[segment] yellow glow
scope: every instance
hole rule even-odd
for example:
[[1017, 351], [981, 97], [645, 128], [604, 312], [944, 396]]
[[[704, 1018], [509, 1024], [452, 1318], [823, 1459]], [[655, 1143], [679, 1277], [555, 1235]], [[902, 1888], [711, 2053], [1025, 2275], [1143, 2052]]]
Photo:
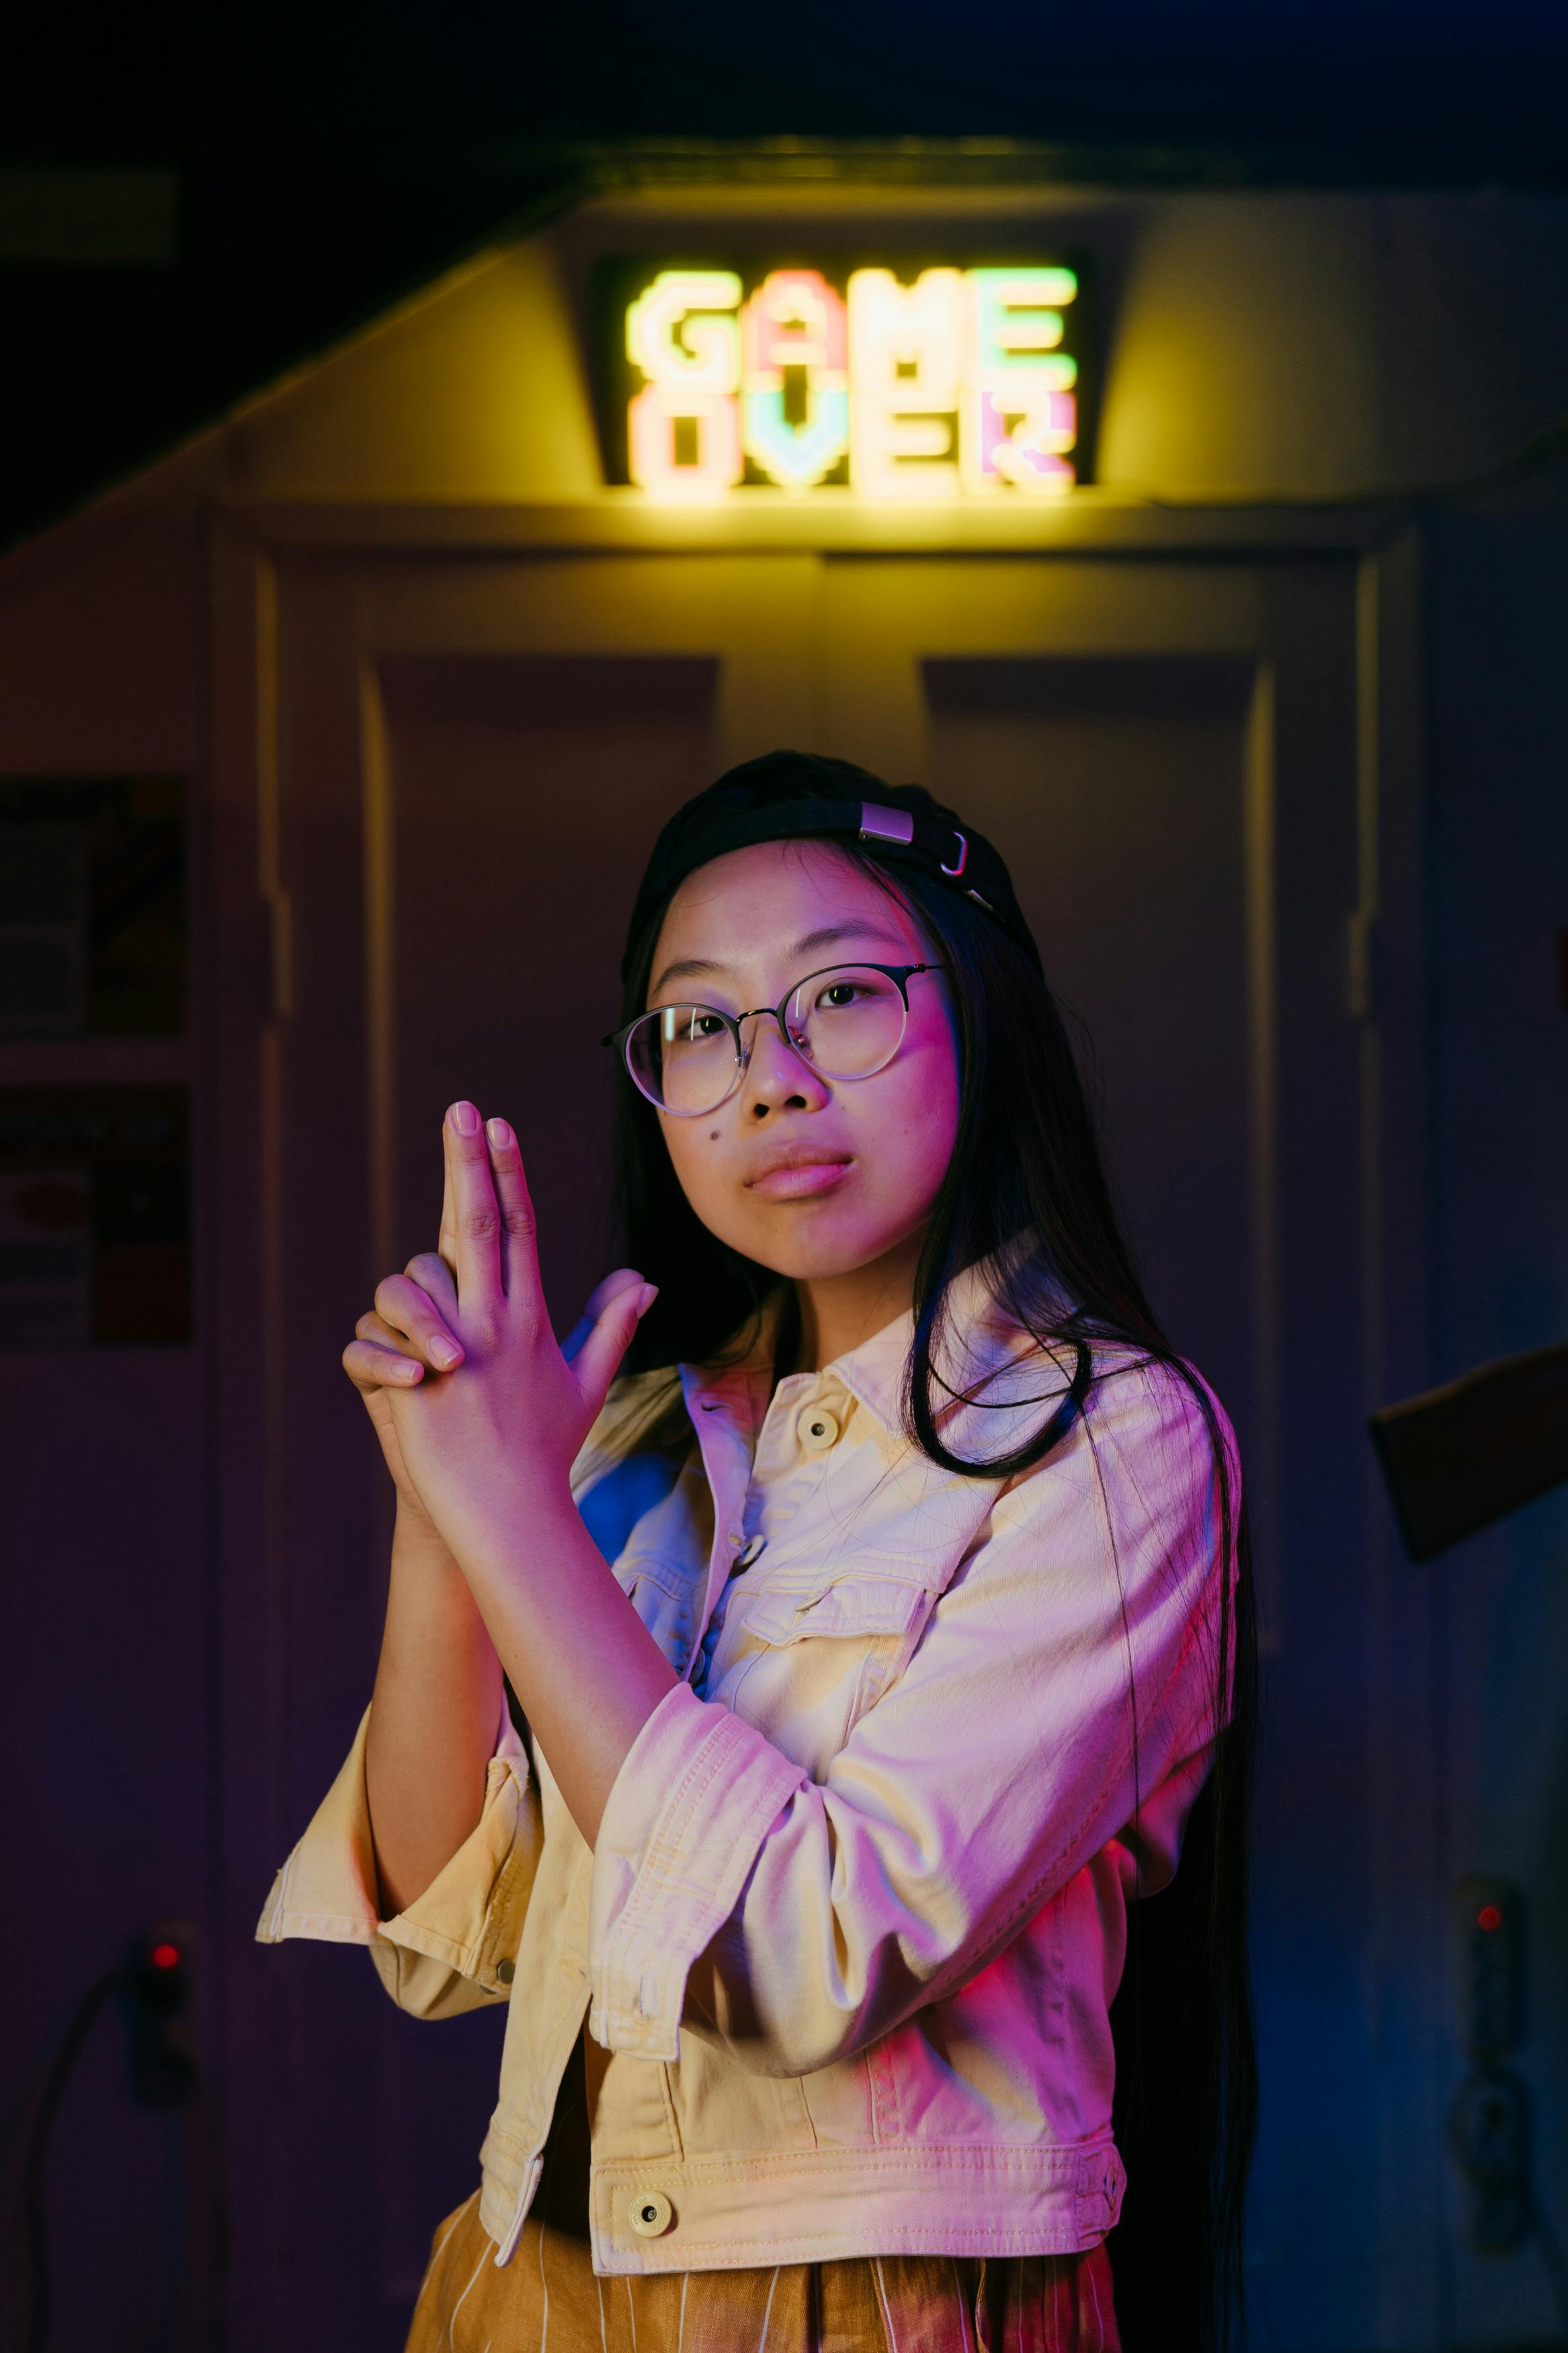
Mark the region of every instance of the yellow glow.
[[1064, 345], [1067, 311], [1079, 296], [1075, 273], [1058, 265], [1016, 265], [984, 269], [928, 268], [908, 284], [885, 267], [853, 270], [843, 296], [820, 270], [796, 267], [770, 271], [742, 302], [742, 278], [731, 270], [661, 270], [627, 311], [626, 353], [645, 379], [627, 413], [630, 479], [659, 499], [715, 500], [743, 482], [747, 463], [769, 481], [799, 493], [821, 485], [847, 455], [850, 491], [871, 501], [931, 501], [960, 496], [1058, 496], [1074, 485], [1078, 362]]

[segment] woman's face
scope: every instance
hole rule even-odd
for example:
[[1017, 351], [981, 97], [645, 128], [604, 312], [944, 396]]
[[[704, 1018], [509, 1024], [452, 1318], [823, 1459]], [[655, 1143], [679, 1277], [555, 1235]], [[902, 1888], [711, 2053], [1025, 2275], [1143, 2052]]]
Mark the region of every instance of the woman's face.
[[[919, 1232], [928, 1219], [953, 1147], [959, 1103], [958, 1055], [945, 976], [931, 971], [910, 977], [908, 1026], [891, 1062], [853, 1082], [825, 1077], [789, 1049], [771, 1015], [749, 1025], [751, 1058], [737, 1090], [711, 1114], [658, 1117], [684, 1194], [705, 1227], [742, 1254], [793, 1280], [834, 1277], [870, 1265]], [[936, 954], [901, 904], [829, 845], [795, 841], [760, 845], [717, 858], [685, 881], [671, 902], [654, 953], [648, 1006], [694, 1000], [733, 1014], [778, 1003], [808, 973], [841, 963], [930, 964]]]

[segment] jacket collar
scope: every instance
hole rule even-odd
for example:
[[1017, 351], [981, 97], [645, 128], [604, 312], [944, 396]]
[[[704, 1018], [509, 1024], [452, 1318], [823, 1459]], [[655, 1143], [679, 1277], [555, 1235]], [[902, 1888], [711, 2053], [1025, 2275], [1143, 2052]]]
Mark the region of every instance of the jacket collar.
[[[988, 1258], [963, 1271], [950, 1285], [944, 1331], [935, 1358], [940, 1395], [952, 1393], [937, 1416], [945, 1441], [957, 1451], [975, 1459], [1016, 1446], [1021, 1434], [1013, 1429], [1000, 1439], [996, 1417], [1002, 1409], [1054, 1409], [1060, 1390], [1052, 1365], [1042, 1365], [1037, 1345], [996, 1304], [996, 1261]], [[837, 1384], [850, 1392], [894, 1439], [902, 1436], [905, 1369], [915, 1329], [910, 1309], [810, 1377], [823, 1388]], [[710, 1367], [682, 1364], [678, 1370], [691, 1415], [716, 1412], [755, 1431], [772, 1394], [773, 1351], [782, 1302], [774, 1300], [763, 1309], [757, 1340], [745, 1357], [734, 1366]], [[1063, 1380], [1070, 1377], [1070, 1360], [1060, 1367]]]

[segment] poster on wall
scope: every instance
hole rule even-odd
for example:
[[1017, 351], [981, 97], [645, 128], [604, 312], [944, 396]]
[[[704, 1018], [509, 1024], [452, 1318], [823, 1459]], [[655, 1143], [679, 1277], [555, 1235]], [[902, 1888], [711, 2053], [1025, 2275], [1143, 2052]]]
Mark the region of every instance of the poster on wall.
[[0, 1349], [180, 1345], [191, 1338], [189, 1100], [182, 1086], [0, 1087]]
[[186, 1021], [186, 845], [183, 780], [167, 775], [100, 777], [0, 778], [0, 1039], [172, 1037], [183, 1033]]
[[1079, 267], [1035, 256], [971, 264], [837, 263], [816, 257], [776, 263], [709, 259], [619, 259], [601, 265], [597, 299], [602, 352], [596, 396], [607, 480], [634, 487], [654, 502], [721, 502], [763, 491], [895, 503], [966, 500], [1060, 498], [1087, 478], [1082, 277]]

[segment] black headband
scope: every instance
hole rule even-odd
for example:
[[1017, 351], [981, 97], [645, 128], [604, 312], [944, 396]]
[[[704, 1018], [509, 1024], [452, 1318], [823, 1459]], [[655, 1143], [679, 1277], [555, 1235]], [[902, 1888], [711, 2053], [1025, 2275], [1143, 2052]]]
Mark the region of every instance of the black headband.
[[[629, 943], [639, 943], [650, 920], [689, 875], [719, 856], [769, 841], [809, 838], [835, 839], [870, 849], [898, 862], [910, 863], [977, 903], [1040, 968], [1039, 951], [1017, 902], [1005, 861], [984, 837], [927, 809], [898, 805], [891, 801], [825, 798], [786, 798], [742, 810], [697, 829], [685, 830], [683, 810], [666, 825], [658, 840], [638, 892], [629, 929]], [[629, 980], [631, 944], [622, 976]]]

